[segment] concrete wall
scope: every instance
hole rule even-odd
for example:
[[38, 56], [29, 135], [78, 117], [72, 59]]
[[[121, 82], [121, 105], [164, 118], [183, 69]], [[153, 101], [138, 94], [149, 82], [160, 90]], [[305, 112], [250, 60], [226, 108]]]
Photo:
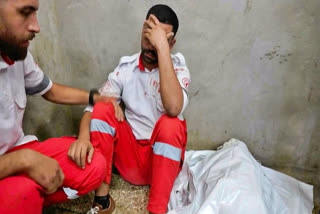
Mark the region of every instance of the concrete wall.
[[[309, 182], [319, 182], [320, 174], [320, 107], [320, 13], [320, 0], [259, 0], [200, 0], [159, 1], [147, 0], [40, 0], [39, 19], [42, 31], [34, 41], [31, 50], [38, 63], [49, 76], [57, 82], [87, 89], [94, 87], [100, 87], [123, 55], [130, 55], [139, 51], [141, 27], [147, 11], [151, 6], [159, 2], [171, 5], [176, 11], [180, 19], [180, 26], [174, 51], [180, 51], [185, 55], [192, 78], [190, 89], [190, 103], [185, 115], [188, 120], [188, 149], [213, 149], [231, 137], [237, 138], [247, 143], [250, 150], [263, 164], [281, 169], [294, 176]], [[26, 132], [36, 134], [42, 139], [54, 136], [76, 134], [83, 107], [68, 107], [51, 104], [39, 98], [30, 97], [24, 124]]]

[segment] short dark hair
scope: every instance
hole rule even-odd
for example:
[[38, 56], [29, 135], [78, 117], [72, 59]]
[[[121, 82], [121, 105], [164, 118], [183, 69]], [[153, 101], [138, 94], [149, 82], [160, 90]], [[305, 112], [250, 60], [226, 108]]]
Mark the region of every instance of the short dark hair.
[[162, 23], [169, 24], [173, 26], [173, 30], [174, 36], [176, 35], [179, 25], [178, 17], [177, 16], [175, 12], [169, 6], [161, 4], [157, 4], [150, 8], [147, 14], [146, 19], [148, 19], [151, 14], [155, 15], [160, 22]]

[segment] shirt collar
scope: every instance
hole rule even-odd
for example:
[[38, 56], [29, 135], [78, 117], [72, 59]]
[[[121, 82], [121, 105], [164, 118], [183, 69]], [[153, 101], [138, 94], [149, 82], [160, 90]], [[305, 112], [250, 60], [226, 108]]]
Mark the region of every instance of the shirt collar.
[[140, 53], [139, 57], [139, 61], [138, 66], [140, 70], [141, 71], [145, 71], [145, 68], [142, 61], [142, 53]]
[[155, 68], [150, 71], [146, 68], [145, 67], [143, 64], [142, 58], [142, 54], [140, 51], [138, 63], [137, 66], [138, 66], [140, 71], [144, 72], [149, 71], [150, 73], [157, 72], [158, 70], [158, 68]]
[[[135, 66], [138, 66], [139, 70], [143, 72], [147, 71], [146, 70], [146, 69], [143, 64], [142, 59], [142, 52], [140, 51], [139, 55], [139, 59], [137, 60], [135, 60]], [[152, 72], [150, 73], [158, 71], [158, 68], [154, 68], [156, 69], [153, 69], [149, 72]], [[171, 57], [173, 61], [174, 57], [171, 53]]]
[[15, 62], [12, 60], [6, 55], [2, 53], [0, 55], [0, 69], [6, 68], [14, 64]]

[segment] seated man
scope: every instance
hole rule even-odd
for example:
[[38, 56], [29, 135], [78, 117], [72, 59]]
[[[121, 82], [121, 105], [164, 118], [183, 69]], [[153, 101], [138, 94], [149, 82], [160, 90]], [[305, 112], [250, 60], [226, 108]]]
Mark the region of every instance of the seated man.
[[101, 185], [106, 173], [105, 158], [98, 152], [88, 160], [90, 164], [83, 170], [67, 157], [67, 153], [70, 146], [76, 139], [72, 137], [54, 138], [40, 143], [35, 136], [25, 136], [22, 127], [22, 122], [27, 100], [26, 95], [41, 95], [51, 102], [63, 104], [85, 104], [103, 99], [98, 95], [92, 96], [86, 91], [69, 87], [52, 82], [35, 63], [32, 56], [28, 51], [29, 40], [33, 39], [40, 30], [36, 16], [38, 5], [38, 0], [18, 0], [14, 1], [0, 0], [0, 214], [10, 213], [41, 214], [43, 204], [50, 204], [67, 200], [85, 194]]
[[[108, 103], [99, 103], [93, 107], [88, 107], [81, 121], [79, 139], [70, 147], [69, 157], [74, 160], [82, 167], [86, 157], [87, 148], [91, 146], [90, 139], [94, 147], [98, 143], [107, 162], [107, 174], [103, 184], [97, 189], [93, 207], [88, 213], [96, 213], [105, 214], [112, 213], [115, 207], [114, 202], [109, 195], [109, 187], [113, 162], [123, 179], [135, 185], [151, 185], [148, 209], [151, 213], [165, 213], [174, 181], [180, 170], [183, 162], [187, 139], [186, 122], [182, 119], [182, 114], [188, 103], [187, 91], [190, 77], [183, 55], [179, 53], [171, 56], [171, 50], [175, 43], [175, 37], [178, 27], [178, 20], [174, 11], [166, 5], [155, 5], [149, 11], [143, 25], [141, 41], [141, 52], [131, 56], [122, 57], [119, 64], [114, 71], [109, 75], [108, 80], [100, 90], [101, 94], [118, 99]], [[121, 100], [125, 104], [125, 122], [122, 110], [118, 104]]]

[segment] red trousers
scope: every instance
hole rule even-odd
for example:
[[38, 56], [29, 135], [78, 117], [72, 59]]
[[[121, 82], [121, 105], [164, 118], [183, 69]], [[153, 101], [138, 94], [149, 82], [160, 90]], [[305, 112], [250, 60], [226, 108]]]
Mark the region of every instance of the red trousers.
[[97, 188], [103, 181], [106, 175], [106, 161], [97, 148], [94, 153], [93, 159], [90, 165], [87, 162], [85, 170], [83, 170], [76, 165], [72, 160], [68, 158], [67, 153], [70, 146], [77, 138], [72, 137], [64, 137], [60, 138], [52, 138], [42, 142], [35, 141], [16, 147], [9, 151], [10, 152], [26, 148], [34, 150], [57, 160], [65, 176], [62, 188], [58, 189], [55, 193], [46, 196], [43, 192], [43, 188], [34, 181], [24, 175], [14, 175], [0, 180], [0, 214], [22, 213], [25, 214], [41, 214], [42, 210], [42, 206], [65, 201], [85, 194]]
[[150, 140], [136, 140], [132, 132], [131, 128], [127, 122], [118, 122], [115, 117], [114, 109], [112, 104], [99, 103], [94, 106], [91, 122], [91, 139], [93, 143], [98, 143], [101, 150], [106, 159], [107, 165], [107, 174], [105, 180], [106, 183], [110, 184], [112, 165], [112, 160], [123, 179], [135, 185], [151, 185], [149, 199], [148, 210], [154, 213], [166, 213], [171, 190], [175, 179], [181, 169], [184, 158], [184, 154], [187, 140], [186, 122], [180, 120], [176, 117], [174, 118], [164, 115], [158, 120], [155, 126]]

